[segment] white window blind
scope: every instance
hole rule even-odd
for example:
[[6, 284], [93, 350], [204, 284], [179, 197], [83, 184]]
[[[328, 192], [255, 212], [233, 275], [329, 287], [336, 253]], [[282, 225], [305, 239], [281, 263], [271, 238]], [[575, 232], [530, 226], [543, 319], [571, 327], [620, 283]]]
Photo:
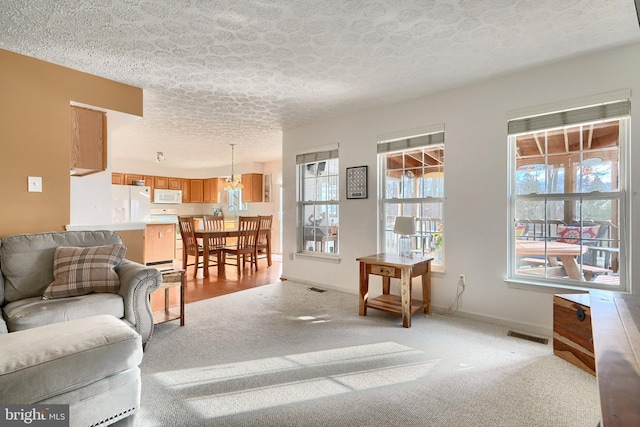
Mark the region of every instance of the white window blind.
[[444, 132], [438, 132], [410, 138], [379, 142], [377, 145], [377, 153], [379, 154], [400, 151], [432, 145], [443, 144], [444, 142]]
[[508, 122], [508, 134], [513, 135], [546, 129], [558, 128], [570, 125], [575, 125], [608, 119], [618, 118], [629, 116], [630, 112], [630, 102], [628, 99], [609, 103], [605, 103], [581, 108], [527, 117], [513, 119]]

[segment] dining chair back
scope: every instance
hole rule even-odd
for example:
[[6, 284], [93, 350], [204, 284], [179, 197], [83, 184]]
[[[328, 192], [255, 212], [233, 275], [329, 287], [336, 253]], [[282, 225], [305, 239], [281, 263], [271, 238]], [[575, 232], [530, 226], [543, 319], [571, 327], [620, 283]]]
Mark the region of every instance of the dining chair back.
[[[203, 220], [204, 229], [214, 231], [224, 231], [225, 227], [224, 222], [224, 217], [220, 216], [204, 215]], [[221, 247], [226, 245], [226, 237], [222, 236], [213, 236], [209, 238], [210, 247]]]
[[188, 257], [192, 255], [195, 259], [194, 268], [194, 277], [197, 277], [197, 271], [200, 266], [200, 257], [203, 256], [203, 248], [198, 243], [194, 233], [195, 226], [194, 225], [194, 220], [192, 216], [178, 216], [178, 222], [181, 235], [183, 248], [182, 249], [182, 268], [186, 271], [188, 263]]
[[[207, 249], [209, 253], [209, 266], [217, 265], [219, 273], [223, 270], [222, 255], [223, 248], [226, 244], [226, 237], [219, 235], [208, 235], [206, 239], [203, 242], [203, 246], [207, 244]], [[224, 231], [225, 228], [224, 223], [224, 217], [220, 216], [204, 215], [203, 218], [203, 228], [208, 231]], [[215, 257], [211, 256], [215, 254]]]
[[223, 249], [223, 255], [222, 262], [226, 262], [226, 255], [234, 255], [236, 259], [236, 263], [238, 275], [240, 275], [245, 266], [246, 259], [249, 258], [251, 269], [254, 265], [257, 271], [257, 265], [255, 255], [255, 249], [259, 226], [259, 216], [239, 216], [237, 240], [236, 244], [231, 246], [225, 246]]
[[268, 267], [272, 265], [271, 252], [271, 230], [273, 218], [273, 215], [259, 215], [259, 229], [257, 237], [256, 246], [256, 261], [258, 258], [258, 253], [264, 251], [265, 255], [259, 258], [267, 258]]

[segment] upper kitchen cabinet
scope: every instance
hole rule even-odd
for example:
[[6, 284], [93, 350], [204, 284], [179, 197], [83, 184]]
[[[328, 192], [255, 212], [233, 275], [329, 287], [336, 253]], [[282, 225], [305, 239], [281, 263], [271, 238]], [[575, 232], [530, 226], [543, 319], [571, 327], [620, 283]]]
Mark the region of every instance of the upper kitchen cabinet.
[[179, 178], [175, 178], [169, 177], [168, 179], [167, 177], [168, 185], [168, 189], [181, 190], [182, 188], [182, 180]]
[[112, 175], [112, 184], [117, 185], [124, 185], [125, 183], [124, 173], [119, 173], [113, 172]]
[[241, 175], [241, 179], [243, 187], [242, 194], [242, 202], [262, 202], [263, 200], [262, 190], [263, 182], [263, 174], [250, 173], [252, 174], [245, 174]]
[[188, 179], [181, 179], [182, 201], [183, 203], [187, 203], [191, 202], [191, 189], [190, 180]]
[[229, 199], [228, 196], [228, 192], [226, 189], [226, 179], [224, 178], [218, 178], [217, 181], [217, 185], [218, 199], [217, 203], [228, 204]]
[[155, 181], [155, 177], [146, 175], [144, 176], [145, 186], [151, 187], [150, 188], [150, 201], [152, 202], [154, 201], [154, 197]]
[[204, 179], [190, 179], [190, 202], [195, 203], [200, 203], [204, 201]]
[[145, 181], [145, 185], [148, 185], [146, 181], [145, 180], [145, 176], [140, 174], [129, 174], [125, 173], [124, 176], [124, 184], [127, 185], [134, 185], [134, 182], [139, 181]]
[[168, 189], [169, 187], [169, 181], [167, 177], [154, 176], [154, 184], [155, 188], [162, 189]]
[[86, 175], [106, 170], [107, 165], [107, 122], [106, 113], [99, 111], [75, 106], [71, 106], [71, 135], [70, 166], [71, 174], [77, 176]]
[[205, 203], [219, 203], [219, 178], [210, 178], [204, 180], [203, 197]]

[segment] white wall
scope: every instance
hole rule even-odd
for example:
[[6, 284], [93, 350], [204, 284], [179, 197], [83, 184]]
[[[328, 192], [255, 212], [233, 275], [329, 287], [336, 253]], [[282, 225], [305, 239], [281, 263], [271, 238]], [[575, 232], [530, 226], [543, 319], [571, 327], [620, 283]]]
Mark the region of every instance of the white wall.
[[[564, 61], [397, 104], [387, 108], [372, 110], [283, 132], [284, 224], [292, 224], [284, 229], [284, 255], [283, 275], [287, 278], [354, 293], [358, 292], [359, 269], [355, 258], [377, 252], [377, 163], [376, 146], [379, 136], [444, 123], [445, 127], [446, 161], [444, 222], [446, 233], [446, 273], [434, 274], [432, 292], [434, 307], [441, 310], [451, 306], [456, 294], [458, 273], [466, 274], [467, 288], [459, 304], [459, 311], [469, 316], [479, 317], [527, 330], [550, 333], [552, 326], [552, 294], [548, 292], [514, 289], [505, 283], [507, 260], [506, 244], [507, 240], [507, 112], [625, 89], [632, 90], [632, 139], [637, 142], [640, 132], [640, 97], [633, 95], [640, 92], [640, 43], [621, 48]], [[342, 193], [340, 209], [340, 264], [295, 256], [291, 261], [287, 255], [295, 250], [295, 155], [308, 148], [336, 142], [340, 144], [340, 168], [343, 173], [346, 167], [369, 165], [369, 199], [348, 201]], [[632, 254], [638, 253], [638, 219], [633, 218]], [[632, 170], [640, 167], [640, 150], [632, 150]], [[379, 281], [372, 277], [371, 293], [375, 296]], [[637, 202], [634, 196], [631, 207], [637, 212]], [[633, 177], [633, 188], [638, 188], [638, 177]], [[415, 285], [414, 292], [418, 296], [420, 286]], [[342, 175], [341, 192], [346, 187]]]
[[111, 173], [109, 170], [84, 176], [70, 176], [70, 224], [77, 225], [87, 225], [108, 224], [112, 222], [111, 213]]

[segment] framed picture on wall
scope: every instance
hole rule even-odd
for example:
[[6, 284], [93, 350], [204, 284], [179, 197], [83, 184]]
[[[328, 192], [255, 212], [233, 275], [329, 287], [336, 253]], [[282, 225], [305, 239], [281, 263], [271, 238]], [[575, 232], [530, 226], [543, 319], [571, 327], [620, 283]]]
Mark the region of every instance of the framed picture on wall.
[[347, 199], [366, 199], [368, 196], [368, 166], [360, 166], [356, 167], [352, 167], [346, 168], [346, 181]]

